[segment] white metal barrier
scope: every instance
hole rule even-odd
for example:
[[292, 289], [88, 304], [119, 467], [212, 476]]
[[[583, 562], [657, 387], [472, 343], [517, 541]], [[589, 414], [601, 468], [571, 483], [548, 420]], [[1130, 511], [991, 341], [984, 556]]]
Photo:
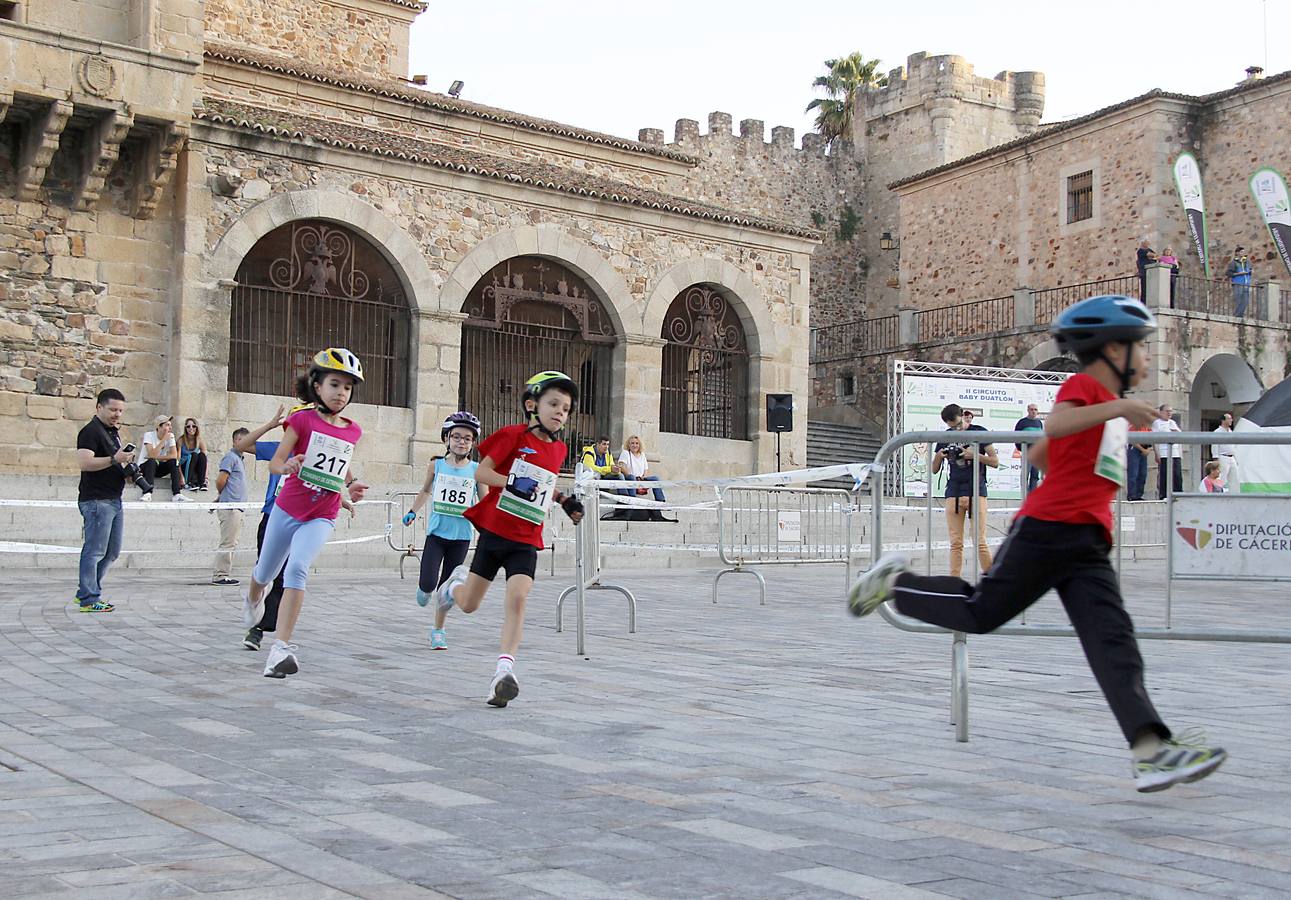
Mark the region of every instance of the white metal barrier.
[[[1166, 622], [1164, 627], [1135, 627], [1136, 638], [1256, 643], [1291, 643], [1291, 632], [1176, 628], [1171, 625], [1170, 584], [1177, 577], [1200, 579], [1208, 576], [1177, 575], [1175, 571], [1176, 530], [1174, 526], [1175, 496], [1171, 479], [1167, 479], [1167, 521]], [[957, 741], [966, 742], [969, 737], [967, 636], [902, 615], [886, 602], [879, 610], [884, 619], [901, 630], [919, 633], [952, 634], [951, 706]], [[1216, 438], [1213, 433], [1167, 432], [1132, 432], [1132, 444], [1214, 445]], [[956, 431], [953, 439], [960, 444], [1020, 443], [1029, 444], [1044, 436], [1037, 432]], [[902, 446], [913, 443], [945, 443], [947, 438], [945, 430], [903, 433], [888, 440], [879, 451], [875, 462], [882, 467]], [[1025, 624], [1007, 624], [989, 634], [1043, 637], [1071, 637], [1077, 634], [1070, 626]], [[872, 486], [871, 562], [878, 559], [883, 547], [882, 524], [884, 493], [882, 479], [875, 479]], [[1246, 445], [1291, 445], [1291, 434], [1234, 433], [1224, 435], [1224, 443]], [[1122, 504], [1119, 496], [1115, 504], [1117, 559], [1119, 571], [1122, 515]], [[1279, 581], [1288, 580], [1280, 576], [1262, 576], [1250, 575], [1247, 580]], [[1266, 495], [1260, 497], [1291, 504], [1291, 495]], [[977, 480], [973, 478], [974, 506], [977, 502]], [[929, 531], [927, 538], [931, 557], [931, 535]]]
[[577, 654], [585, 654], [585, 624], [586, 592], [596, 590], [618, 592], [626, 598], [628, 606], [628, 633], [636, 633], [636, 597], [626, 587], [602, 582], [602, 556], [600, 548], [600, 534], [601, 494], [594, 488], [587, 490], [576, 487], [576, 492], [584, 506], [583, 520], [575, 527], [575, 584], [562, 591], [556, 603], [556, 632], [562, 632], [564, 603], [572, 593], [576, 598]]
[[728, 566], [717, 573], [712, 585], [712, 603], [718, 603], [718, 583], [726, 574], [749, 574], [758, 580], [761, 606], [766, 604], [766, 584], [762, 574], [752, 567], [769, 565], [842, 564], [845, 568], [845, 585], [850, 583], [853, 552], [851, 522], [856, 509], [853, 493], [846, 490], [810, 487], [729, 485], [720, 490], [718, 508], [718, 551], [721, 561]]
[[[399, 572], [401, 580], [405, 578], [404, 565], [409, 558], [418, 560], [422, 545], [417, 542], [419, 535], [423, 541], [426, 533], [425, 508], [419, 512], [411, 524], [403, 524], [403, 514], [411, 504], [411, 499], [417, 496], [419, 492], [390, 492], [391, 499], [387, 508], [386, 538], [391, 549], [399, 553]], [[396, 527], [400, 530], [397, 544], [394, 536]], [[401, 502], [398, 498], [409, 498], [409, 502]]]

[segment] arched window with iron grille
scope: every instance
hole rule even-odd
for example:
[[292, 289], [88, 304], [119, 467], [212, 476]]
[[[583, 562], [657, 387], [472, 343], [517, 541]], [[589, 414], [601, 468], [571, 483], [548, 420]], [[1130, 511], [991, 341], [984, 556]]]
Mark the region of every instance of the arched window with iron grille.
[[671, 304], [665, 317], [661, 336], [665, 339], [661, 385], [660, 424], [661, 431], [699, 436], [743, 440], [748, 439], [748, 387], [749, 355], [743, 326], [735, 310], [725, 297], [715, 289], [702, 285], [692, 285], [680, 293]]
[[305, 369], [316, 351], [331, 346], [345, 346], [357, 355], [364, 366], [365, 382], [355, 398], [364, 403], [406, 407], [409, 403], [410, 310], [398, 275], [376, 246], [344, 226], [317, 220], [300, 220], [280, 226], [260, 239], [240, 264], [232, 295], [228, 379], [228, 390], [279, 396], [293, 395], [295, 377]]

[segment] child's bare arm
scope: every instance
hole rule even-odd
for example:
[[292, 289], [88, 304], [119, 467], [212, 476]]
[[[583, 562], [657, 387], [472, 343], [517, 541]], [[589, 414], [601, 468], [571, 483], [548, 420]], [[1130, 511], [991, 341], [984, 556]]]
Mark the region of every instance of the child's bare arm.
[[1149, 425], [1157, 416], [1156, 411], [1146, 402], [1125, 398], [1107, 402], [1084, 405], [1073, 404], [1065, 401], [1057, 404], [1045, 422], [1045, 435], [1050, 438], [1065, 437], [1093, 427], [1115, 418], [1124, 417], [1133, 425]]

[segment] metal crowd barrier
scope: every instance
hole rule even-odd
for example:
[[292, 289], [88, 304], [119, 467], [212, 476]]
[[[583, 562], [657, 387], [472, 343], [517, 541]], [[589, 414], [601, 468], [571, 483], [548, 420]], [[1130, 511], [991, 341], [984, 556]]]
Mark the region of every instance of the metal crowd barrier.
[[758, 580], [761, 606], [767, 602], [765, 577], [752, 566], [832, 563], [845, 565], [845, 591], [851, 580], [852, 539], [851, 520], [856, 508], [853, 494], [847, 490], [809, 487], [728, 485], [720, 490], [718, 509], [718, 550], [721, 561], [729, 567], [718, 572], [713, 580], [712, 603], [718, 603], [718, 583], [726, 574], [749, 574]]
[[[387, 518], [386, 529], [387, 543], [391, 549], [399, 553], [399, 572], [401, 580], [405, 578], [404, 565], [408, 559], [418, 559], [423, 544], [417, 542], [424, 539], [427, 525], [425, 507], [417, 513], [417, 517], [411, 525], [403, 525], [402, 516], [419, 492], [389, 492], [390, 502], [387, 508]], [[399, 527], [399, 542], [395, 543], [394, 534], [395, 527]], [[402, 502], [397, 498], [408, 498], [407, 502]]]
[[556, 632], [562, 632], [564, 604], [571, 593], [576, 596], [576, 610], [577, 654], [585, 655], [585, 627], [586, 593], [593, 590], [610, 591], [622, 594], [628, 602], [628, 633], [636, 633], [636, 597], [626, 587], [602, 582], [602, 555], [600, 551], [600, 535], [601, 495], [595, 484], [585, 485], [575, 482], [574, 491], [584, 506], [583, 520], [575, 527], [575, 584], [561, 592], [556, 603]]
[[[1169, 535], [1172, 528], [1175, 497], [1172, 480], [1167, 477], [1167, 532], [1166, 625], [1162, 627], [1135, 627], [1137, 639], [1153, 639], [1261, 643], [1291, 643], [1291, 632], [1173, 628], [1170, 622], [1170, 585], [1174, 577], [1174, 543]], [[885, 603], [878, 610], [886, 621], [905, 632], [952, 634], [951, 718], [956, 727], [956, 741], [967, 742], [969, 737], [967, 634], [954, 632], [899, 614], [891, 603]], [[1129, 443], [1144, 445], [1149, 444], [1212, 445], [1219, 442], [1215, 434], [1206, 432], [1132, 432]], [[1029, 444], [1044, 436], [1036, 432], [959, 431], [954, 433], [954, 441], [961, 444], [1016, 443]], [[945, 443], [947, 431], [921, 431], [902, 434], [889, 439], [876, 456], [876, 464], [883, 465], [903, 446], [914, 443]], [[1071, 626], [1024, 624], [1006, 624], [989, 634], [1040, 637], [1072, 637], [1077, 635]], [[882, 554], [882, 516], [884, 500], [883, 479], [872, 481], [872, 503], [871, 564]], [[1284, 433], [1233, 433], [1223, 435], [1222, 443], [1248, 445], [1291, 445], [1291, 435]], [[1119, 494], [1115, 504], [1117, 559], [1119, 570], [1121, 527], [1121, 501]], [[973, 478], [973, 505], [977, 507], [978, 479]], [[1247, 580], [1284, 580], [1278, 577], [1256, 577]], [[1291, 495], [1276, 495], [1277, 499], [1291, 503]], [[927, 553], [930, 560], [932, 536], [929, 530]], [[1258, 495], [1271, 500], [1274, 495]], [[1187, 576], [1197, 580], [1203, 576]], [[977, 566], [974, 553], [974, 574]]]

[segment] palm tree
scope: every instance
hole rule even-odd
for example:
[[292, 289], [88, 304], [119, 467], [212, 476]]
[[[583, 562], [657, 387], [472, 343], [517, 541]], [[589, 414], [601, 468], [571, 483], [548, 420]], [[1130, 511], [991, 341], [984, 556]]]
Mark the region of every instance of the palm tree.
[[881, 87], [887, 85], [887, 76], [875, 73], [880, 63], [879, 59], [865, 60], [860, 52], [854, 52], [844, 57], [824, 61], [829, 73], [818, 77], [812, 82], [814, 88], [823, 88], [827, 97], [813, 99], [806, 108], [807, 112], [817, 110], [815, 127], [831, 147], [839, 139], [849, 135], [851, 128], [856, 98], [865, 86]]

